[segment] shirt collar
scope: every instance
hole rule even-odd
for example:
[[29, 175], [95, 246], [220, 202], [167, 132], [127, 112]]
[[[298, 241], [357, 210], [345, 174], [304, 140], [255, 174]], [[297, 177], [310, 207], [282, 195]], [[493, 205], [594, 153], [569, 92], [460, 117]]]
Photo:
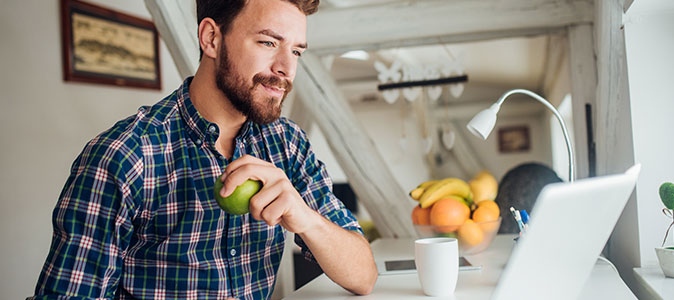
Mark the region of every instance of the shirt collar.
[[[189, 89], [193, 76], [186, 78], [182, 85], [177, 89], [177, 101], [180, 113], [182, 117], [186, 122], [194, 142], [200, 147], [200, 144], [205, 142], [213, 145], [217, 139], [219, 132], [218, 126], [202, 117], [193, 104], [190, 97]], [[242, 126], [237, 135], [237, 139], [241, 139], [250, 133], [254, 123], [248, 120], [242, 125]]]

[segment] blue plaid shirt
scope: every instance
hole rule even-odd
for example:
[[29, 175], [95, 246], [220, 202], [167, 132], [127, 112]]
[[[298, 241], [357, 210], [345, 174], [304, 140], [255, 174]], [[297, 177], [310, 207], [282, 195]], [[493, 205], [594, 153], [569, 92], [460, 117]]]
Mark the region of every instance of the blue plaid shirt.
[[[53, 213], [54, 232], [50, 251], [37, 283], [34, 299], [88, 299], [92, 298], [123, 299], [220, 299], [230, 297], [242, 299], [265, 299], [271, 295], [284, 246], [286, 230], [279, 225], [271, 226], [251, 218], [249, 214], [239, 216], [226, 213], [219, 208], [213, 196], [214, 183], [229, 161], [214, 150], [219, 128], [201, 117], [189, 99], [189, 77], [177, 91], [151, 107], [141, 107], [135, 115], [121, 121], [89, 142], [75, 161]], [[305, 134], [297, 125], [283, 117], [267, 126], [246, 121], [237, 135], [232, 160], [247, 154], [271, 162], [282, 169], [308, 205], [331, 221], [348, 230], [362, 232], [355, 218], [332, 193], [332, 183], [322, 163], [315, 158]], [[314, 258], [299, 237], [295, 240], [309, 260]]]

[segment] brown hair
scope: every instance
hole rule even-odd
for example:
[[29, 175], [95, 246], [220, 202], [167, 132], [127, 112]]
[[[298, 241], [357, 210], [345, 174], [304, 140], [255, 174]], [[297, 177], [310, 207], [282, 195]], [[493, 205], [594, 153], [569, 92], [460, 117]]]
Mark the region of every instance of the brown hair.
[[[235, 18], [242, 10], [248, 0], [196, 0], [197, 20], [197, 24], [200, 24], [204, 18], [211, 18], [218, 24], [223, 35], [227, 33], [231, 24]], [[294, 5], [307, 16], [316, 12], [318, 8], [320, 0], [283, 0]], [[203, 52], [200, 48], [200, 58]]]

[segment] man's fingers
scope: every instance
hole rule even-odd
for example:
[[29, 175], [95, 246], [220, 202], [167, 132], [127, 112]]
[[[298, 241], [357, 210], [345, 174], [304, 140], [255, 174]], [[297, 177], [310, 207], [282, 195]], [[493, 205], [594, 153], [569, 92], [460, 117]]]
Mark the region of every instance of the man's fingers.
[[278, 198], [274, 201], [273, 201], [262, 210], [261, 215], [261, 220], [265, 221], [269, 226], [274, 226], [280, 223], [282, 219], [286, 212], [289, 208], [287, 202], [280, 198]]
[[248, 164], [237, 168], [234, 172], [230, 173], [224, 174], [224, 184], [223, 188], [220, 192], [222, 197], [226, 197], [230, 195], [238, 186], [244, 183], [247, 179], [257, 180], [261, 181], [264, 185], [267, 180], [264, 176], [260, 176], [260, 174], [265, 173], [264, 169], [269, 167]]
[[271, 184], [264, 185], [262, 189], [252, 198], [249, 207], [251, 216], [257, 220], [263, 220], [262, 213], [263, 210], [274, 201], [276, 201], [283, 191], [283, 186], [280, 184], [269, 183]]
[[250, 155], [245, 155], [237, 159], [228, 164], [228, 165], [225, 169], [225, 174], [229, 174], [233, 172], [239, 168], [243, 166], [252, 164], [253, 165], [265, 166], [271, 164], [268, 162], [260, 159]]
[[274, 165], [270, 163], [262, 164], [256, 164], [249, 163], [240, 166], [233, 171], [224, 174], [224, 186], [221, 195], [225, 197], [231, 194], [235, 189], [239, 185], [246, 181], [247, 179], [258, 180], [264, 185], [281, 180], [286, 177], [285, 173]]

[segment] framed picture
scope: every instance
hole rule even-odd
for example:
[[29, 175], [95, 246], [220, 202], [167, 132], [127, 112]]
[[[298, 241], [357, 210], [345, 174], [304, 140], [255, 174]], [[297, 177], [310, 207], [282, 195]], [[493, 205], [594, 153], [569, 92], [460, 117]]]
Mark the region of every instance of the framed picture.
[[72, 81], [156, 89], [161, 89], [161, 78], [159, 54], [158, 32], [154, 24], [150, 21], [98, 6], [75, 0], [61, 0], [62, 42], [64, 81]]
[[530, 142], [529, 127], [527, 126], [522, 125], [518, 126], [503, 127], [498, 130], [498, 136], [499, 152], [503, 153], [520, 152], [530, 151]]

